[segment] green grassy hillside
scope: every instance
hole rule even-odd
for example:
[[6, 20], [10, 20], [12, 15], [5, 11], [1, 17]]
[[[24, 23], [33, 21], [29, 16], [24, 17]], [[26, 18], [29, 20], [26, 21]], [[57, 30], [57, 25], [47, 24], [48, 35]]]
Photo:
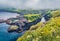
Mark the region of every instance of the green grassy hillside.
[[28, 19], [28, 22], [32, 22], [37, 19], [41, 17], [41, 15], [39, 14], [27, 14], [23, 15]]
[[[48, 21], [46, 23], [42, 23], [40, 22], [33, 26], [31, 26], [31, 29], [35, 27], [36, 28], [38, 29], [32, 30], [25, 31], [27, 32], [22, 36], [17, 39], [17, 41], [60, 41], [60, 16], [57, 16], [60, 15], [60, 13], [55, 13], [57, 12], [56, 11], [52, 11], [51, 15], [52, 13], [52, 18]], [[58, 12], [60, 12], [59, 10]], [[57, 15], [55, 14], [59, 14]]]

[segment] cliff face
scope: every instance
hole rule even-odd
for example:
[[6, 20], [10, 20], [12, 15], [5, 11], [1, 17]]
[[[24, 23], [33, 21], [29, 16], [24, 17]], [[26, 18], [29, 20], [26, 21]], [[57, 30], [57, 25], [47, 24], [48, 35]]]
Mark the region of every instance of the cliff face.
[[[27, 22], [29, 21], [25, 18], [23, 17], [19, 18], [21, 17], [16, 18], [12, 18], [8, 19], [6, 23], [10, 25], [14, 25], [18, 26], [18, 28], [12, 31], [11, 30], [11, 29], [10, 28], [9, 33], [11, 31], [11, 32], [16, 31], [18, 32], [19, 31], [24, 30], [22, 31], [29, 30], [32, 25], [35, 25], [41, 21], [43, 17], [40, 16], [40, 19], [39, 17], [35, 20], [32, 22]], [[44, 16], [45, 20], [49, 20], [51, 18], [47, 15]], [[49, 18], [46, 18], [47, 17]]]
[[[19, 31], [18, 29], [20, 29], [20, 30], [28, 30], [30, 28], [30, 26], [37, 24], [39, 22], [41, 21], [41, 18], [36, 19], [38, 19], [32, 22], [30, 22], [28, 23], [27, 20], [24, 19], [23, 20], [20, 20], [18, 22], [15, 22], [15, 23], [6, 23], [10, 25], [15, 25], [18, 26], [18, 29], [15, 29], [15, 32], [17, 30]], [[22, 28], [22, 29], [19, 28]], [[25, 21], [24, 20], [25, 20]], [[11, 30], [10, 31], [11, 31]]]

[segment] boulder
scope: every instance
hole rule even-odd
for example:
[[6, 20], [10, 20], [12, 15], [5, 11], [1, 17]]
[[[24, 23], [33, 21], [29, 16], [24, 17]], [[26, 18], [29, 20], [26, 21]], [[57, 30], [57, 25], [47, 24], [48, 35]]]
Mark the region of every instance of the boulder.
[[15, 25], [11, 25], [8, 29], [8, 32], [12, 32], [17, 30], [18, 28], [19, 27]]

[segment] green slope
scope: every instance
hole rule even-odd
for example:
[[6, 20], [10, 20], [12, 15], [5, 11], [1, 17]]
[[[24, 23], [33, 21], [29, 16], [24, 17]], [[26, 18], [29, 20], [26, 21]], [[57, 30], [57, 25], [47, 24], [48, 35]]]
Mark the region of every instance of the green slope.
[[37, 19], [41, 17], [41, 15], [39, 14], [27, 14], [23, 15], [28, 19], [28, 22], [32, 22]]
[[[38, 28], [34, 30], [30, 30], [26, 31], [26, 33], [22, 36], [17, 39], [17, 41], [60, 41], [60, 16], [56, 15], [55, 13], [50, 13], [53, 14], [53, 17], [48, 21], [44, 24], [44, 23], [41, 24], [40, 22], [37, 24], [31, 27], [36, 27]], [[60, 15], [60, 13], [56, 13], [59, 14]], [[59, 10], [59, 12], [60, 12], [60, 11]], [[55, 15], [55, 16], [54, 17], [54, 15]], [[57, 16], [57, 17], [56, 18], [56, 16]], [[41, 27], [41, 25], [42, 25], [42, 26]]]

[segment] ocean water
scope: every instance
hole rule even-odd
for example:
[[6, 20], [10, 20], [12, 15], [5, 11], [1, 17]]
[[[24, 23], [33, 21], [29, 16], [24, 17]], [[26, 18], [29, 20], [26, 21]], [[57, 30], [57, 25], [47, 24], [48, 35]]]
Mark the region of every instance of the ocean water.
[[24, 34], [24, 32], [20, 33], [14, 32], [10, 33], [9, 34], [7, 30], [9, 27], [9, 25], [5, 23], [0, 23], [0, 41], [16, 41], [18, 37], [19, 37]]
[[20, 14], [8, 12], [0, 12], [0, 19], [2, 19], [6, 20], [6, 19], [18, 16]]
[[[10, 25], [9, 25], [5, 23], [0, 23], [0, 41], [16, 41], [18, 37], [22, 36], [24, 33], [25, 32], [19, 33], [16, 32], [8, 33], [7, 29], [8, 29]], [[5, 12], [0, 12], [0, 19], [3, 18], [1, 19], [6, 19], [12, 17], [14, 17], [18, 15], [17, 13], [13, 13]]]

